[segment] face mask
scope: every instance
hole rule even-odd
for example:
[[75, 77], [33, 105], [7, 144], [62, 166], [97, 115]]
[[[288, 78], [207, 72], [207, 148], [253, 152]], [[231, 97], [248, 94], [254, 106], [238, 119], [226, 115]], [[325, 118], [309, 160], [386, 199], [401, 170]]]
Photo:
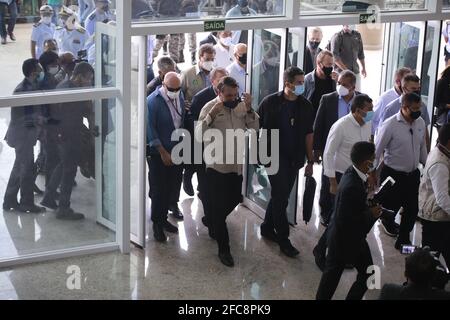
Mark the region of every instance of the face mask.
[[419, 111], [413, 112], [410, 108], [410, 115], [413, 120], [416, 120], [421, 117], [421, 111]]
[[310, 41], [309, 40], [309, 45], [311, 49], [315, 49], [314, 50], [318, 48], [320, 44], [320, 42]]
[[47, 25], [51, 24], [52, 18], [47, 16], [45, 16], [41, 18], [42, 23], [47, 24]]
[[247, 7], [248, 5], [248, 0], [238, 0], [238, 5], [243, 8], [243, 7]]
[[220, 42], [225, 46], [227, 47], [231, 46], [232, 42], [232, 38], [231, 37], [227, 37], [225, 38], [220, 38]]
[[45, 76], [45, 74], [42, 70], [37, 77], [36, 80], [39, 82], [43, 81], [43, 80]]
[[303, 94], [305, 89], [305, 86], [303, 85], [296, 85], [295, 87], [294, 94], [297, 96], [299, 96]]
[[235, 109], [240, 102], [240, 101], [241, 100], [237, 99], [233, 101], [231, 101], [223, 102], [224, 106], [231, 109]]
[[363, 119], [364, 122], [367, 123], [371, 121], [372, 121], [372, 120], [374, 116], [374, 111], [369, 111], [369, 113], [368, 111]]
[[243, 54], [243, 55], [239, 57], [239, 62], [244, 65], [246, 65], [247, 61], [247, 53]]
[[412, 91], [415, 93], [420, 96], [421, 96], [421, 91], [419, 90], [415, 91]]
[[332, 74], [333, 68], [334, 67], [322, 67], [322, 70], [327, 77], [328, 77]]
[[49, 67], [48, 70], [49, 74], [54, 75], [56, 75], [59, 71], [59, 67], [57, 66], [53, 66], [55, 67]]
[[346, 96], [350, 93], [348, 89], [345, 87], [341, 85], [338, 85], [337, 88], [337, 93], [342, 97]]
[[178, 99], [180, 92], [181, 91], [172, 92], [167, 90], [167, 95], [169, 99], [173, 100]]
[[207, 71], [209, 72], [210, 71], [214, 68], [214, 62], [212, 61], [206, 61], [202, 63], [202, 68]]

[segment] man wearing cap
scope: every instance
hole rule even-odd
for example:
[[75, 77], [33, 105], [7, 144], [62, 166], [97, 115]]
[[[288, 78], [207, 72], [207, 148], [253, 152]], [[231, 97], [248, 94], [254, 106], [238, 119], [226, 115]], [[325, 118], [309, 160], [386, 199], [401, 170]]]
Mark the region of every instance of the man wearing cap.
[[52, 17], [54, 13], [53, 9], [48, 5], [43, 5], [40, 9], [41, 20], [34, 25], [32, 30], [31, 41], [31, 54], [32, 58], [39, 59], [44, 50], [44, 43], [46, 40], [53, 39], [56, 27], [52, 22]]
[[95, 4], [95, 10], [90, 13], [86, 19], [84, 23], [89, 36], [95, 35], [96, 25], [97, 22], [108, 22], [112, 20], [116, 21], [116, 16], [110, 12], [110, 8], [111, 0], [94, 0]]
[[76, 57], [78, 57], [78, 53], [85, 48], [85, 44], [88, 38], [88, 35], [85, 29], [79, 25], [75, 13], [67, 7], [63, 7], [59, 15], [63, 26], [56, 27], [55, 38], [57, 42], [60, 54], [66, 52], [70, 52]]

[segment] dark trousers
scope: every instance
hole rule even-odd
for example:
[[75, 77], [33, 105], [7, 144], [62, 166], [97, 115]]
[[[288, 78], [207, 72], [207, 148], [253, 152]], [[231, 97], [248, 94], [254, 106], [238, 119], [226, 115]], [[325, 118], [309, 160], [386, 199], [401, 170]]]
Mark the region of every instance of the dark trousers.
[[[6, 39], [7, 33], [14, 32], [14, 28], [16, 23], [17, 16], [18, 14], [16, 1], [12, 1], [12, 3], [8, 5], [4, 3], [0, 3], [0, 36]], [[5, 25], [6, 23], [6, 14], [8, 10], [9, 12], [9, 19], [8, 26], [7, 29]]]
[[330, 185], [329, 178], [324, 174], [324, 170], [322, 169], [321, 185], [319, 201], [320, 209], [321, 209], [320, 213], [322, 217], [324, 220], [329, 222], [332, 213], [334, 196], [330, 193]]
[[[327, 244], [328, 239], [329, 227], [327, 227], [324, 231], [321, 237], [318, 242], [317, 247], [319, 254], [324, 257], [326, 256]], [[330, 182], [329, 184], [329, 179], [330, 178], [326, 177], [328, 181], [328, 191], [332, 205], [331, 209], [330, 224], [332, 219], [332, 215], [334, 208], [335, 195], [331, 194], [329, 188]], [[338, 172], [336, 172], [336, 179], [338, 184], [339, 184], [343, 174]]]
[[50, 134], [46, 134], [46, 138], [41, 142], [41, 146], [43, 149], [45, 157], [45, 170], [46, 186], [48, 185], [51, 179], [53, 173], [56, 168], [60, 162], [57, 144], [57, 140], [55, 136]]
[[262, 228], [271, 230], [275, 230], [280, 245], [288, 241], [289, 233], [289, 225], [286, 212], [290, 195], [300, 168], [294, 166], [284, 159], [280, 158], [280, 164], [278, 172], [274, 175], [270, 175], [269, 179], [271, 186], [271, 198], [267, 207]]
[[208, 226], [211, 226], [211, 216], [210, 218], [211, 212], [210, 201], [210, 197], [208, 193], [208, 188], [206, 171], [206, 167], [203, 163], [202, 165], [196, 165], [195, 167], [195, 171], [197, 174], [198, 185], [199, 197], [202, 203], [203, 207], [204, 215], [206, 219]]
[[35, 179], [34, 150], [35, 140], [29, 139], [25, 139], [15, 146], [15, 160], [7, 186], [4, 198], [4, 203], [13, 204], [17, 202], [17, 196], [20, 189], [20, 205], [34, 205], [34, 195], [33, 190]]
[[450, 222], [446, 221], [438, 222], [422, 220], [422, 246], [429, 246], [432, 251], [437, 251], [441, 253], [444, 258], [448, 269], [450, 266]]
[[403, 243], [409, 242], [410, 237], [410, 233], [413, 229], [418, 212], [418, 192], [420, 181], [420, 171], [416, 170], [410, 173], [405, 173], [399, 172], [387, 166], [384, 166], [380, 175], [381, 183], [390, 175], [396, 182], [394, 185], [392, 190], [383, 201], [382, 205], [386, 208], [397, 212], [402, 206], [404, 210], [401, 219], [399, 234], [399, 241]]
[[[348, 251], [355, 250], [355, 248], [338, 248], [334, 245], [330, 246], [327, 256], [325, 269], [322, 275], [318, 290], [316, 296], [316, 300], [328, 300], [332, 299], [346, 265], [350, 263], [354, 265], [358, 272], [357, 277], [346, 297], [347, 300], [361, 300], [367, 290], [367, 279], [371, 276], [367, 272], [367, 268], [373, 264], [371, 253], [367, 242], [365, 239], [359, 247], [356, 247], [356, 252], [349, 253]], [[346, 258], [351, 254], [352, 258], [350, 259]]]
[[46, 186], [45, 198], [55, 200], [57, 188], [60, 187], [59, 206], [60, 209], [65, 209], [70, 208], [70, 201], [78, 166], [81, 149], [81, 137], [77, 134], [69, 134], [56, 143], [57, 155], [59, 162], [53, 171], [50, 178]]
[[155, 223], [164, 223], [167, 219], [167, 215], [172, 194], [176, 193], [176, 188], [180, 188], [182, 176], [182, 166], [177, 165], [169, 166], [165, 166], [160, 156], [161, 155], [150, 155], [147, 159], [149, 167], [149, 180], [151, 204], [151, 220]]
[[219, 253], [223, 253], [230, 252], [229, 238], [226, 221], [226, 218], [241, 201], [242, 197], [241, 192], [243, 177], [235, 173], [230, 173], [224, 174], [210, 168], [206, 171], [208, 187], [208, 196], [210, 201], [211, 213], [211, 221], [218, 245]]

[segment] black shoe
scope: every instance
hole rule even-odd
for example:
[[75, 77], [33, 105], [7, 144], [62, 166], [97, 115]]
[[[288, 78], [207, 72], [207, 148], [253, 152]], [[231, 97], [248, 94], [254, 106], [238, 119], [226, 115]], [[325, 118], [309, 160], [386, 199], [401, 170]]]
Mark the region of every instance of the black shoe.
[[398, 236], [399, 232], [398, 226], [397, 228], [394, 222], [387, 220], [381, 220], [381, 224], [385, 233], [390, 236], [393, 237], [394, 237]]
[[16, 38], [13, 32], [9, 32], [8, 34], [10, 38], [12, 41], [16, 41]]
[[56, 218], [62, 220], [81, 220], [85, 218], [85, 217], [83, 214], [74, 212], [74, 210], [70, 208], [59, 208], [56, 212]]
[[234, 260], [232, 256], [229, 252], [225, 252], [227, 253], [219, 253], [219, 255], [218, 255], [220, 260], [225, 266], [229, 267], [233, 267], [234, 265]]
[[190, 179], [186, 179], [186, 175], [183, 175], [183, 189], [187, 195], [189, 195], [191, 197], [195, 195], [195, 193], [192, 184], [191, 180], [192, 176], [188, 177]]
[[275, 242], [278, 242], [277, 236], [274, 230], [273, 229], [271, 230], [267, 228], [262, 225], [261, 224], [260, 229], [261, 236], [268, 240]]
[[282, 244], [280, 244], [280, 249], [282, 253], [289, 257], [293, 258], [299, 254], [299, 252], [296, 248], [291, 245], [290, 241], [289, 241]]
[[411, 245], [411, 241], [408, 239], [402, 239], [398, 238], [394, 245], [395, 249], [399, 250], [400, 251], [402, 250], [402, 246], [405, 245]]
[[170, 223], [170, 222], [166, 220], [163, 224], [163, 226], [164, 230], [170, 233], [178, 233], [178, 228]]
[[35, 184], [33, 188], [34, 193], [37, 195], [43, 195], [44, 193], [44, 191], [43, 191]]
[[167, 238], [165, 234], [164, 235], [163, 225], [161, 224], [154, 223], [153, 226], [154, 237], [156, 241], [160, 242], [164, 242], [167, 241]]
[[19, 204], [16, 200], [16, 202], [10, 202], [8, 201], [3, 203], [3, 211], [14, 211], [18, 209], [20, 205]]
[[56, 210], [58, 207], [58, 205], [54, 199], [51, 199], [47, 197], [44, 197], [41, 202], [42, 203], [39, 203], [45, 207], [52, 209], [52, 210]]
[[328, 227], [329, 221], [329, 219], [325, 218], [321, 215], [320, 216], [320, 224], [325, 227]]
[[197, 64], [196, 57], [196, 52], [192, 52], [191, 55], [191, 61], [192, 65], [196, 65]]
[[326, 261], [326, 257], [322, 254], [319, 251], [319, 250], [318, 246], [315, 246], [313, 250], [313, 254], [315, 259], [315, 262], [318, 268], [323, 272], [325, 268]]
[[184, 219], [183, 215], [178, 207], [178, 205], [176, 204], [174, 205], [169, 206], [169, 210], [173, 216], [175, 218], [179, 220], [183, 220]]
[[26, 213], [42, 213], [46, 211], [47, 210], [43, 207], [37, 206], [33, 204], [34, 205], [22, 205], [22, 204], [18, 207], [17, 211], [23, 212]]
[[206, 216], [203, 216], [201, 219], [202, 222], [205, 227], [209, 227], [208, 218], [207, 220]]

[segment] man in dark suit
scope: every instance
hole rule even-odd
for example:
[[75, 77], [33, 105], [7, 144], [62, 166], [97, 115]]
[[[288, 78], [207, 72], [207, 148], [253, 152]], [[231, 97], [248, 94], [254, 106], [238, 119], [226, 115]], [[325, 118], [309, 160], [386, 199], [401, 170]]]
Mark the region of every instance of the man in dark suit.
[[[33, 189], [35, 184], [34, 150], [40, 130], [40, 120], [42, 120], [40, 106], [26, 106], [11, 108], [11, 120], [6, 135], [5, 139], [8, 145], [15, 149], [15, 160], [6, 189], [3, 204], [3, 210], [17, 210], [23, 212], [38, 213], [45, 212], [44, 208], [35, 205]], [[43, 68], [36, 59], [29, 59], [24, 61], [22, 68], [25, 79], [14, 89], [14, 94], [26, 93], [32, 91], [38, 90], [38, 81], [42, 80], [44, 76]], [[20, 189], [20, 204], [18, 203], [17, 198]]]
[[[330, 130], [333, 124], [339, 119], [350, 113], [350, 108], [355, 96], [360, 93], [355, 91], [356, 81], [356, 77], [353, 72], [346, 70], [341, 73], [338, 78], [336, 91], [322, 96], [316, 116], [314, 127], [314, 149], [315, 161], [319, 163], [325, 149], [326, 141]], [[322, 182], [320, 194], [319, 204], [321, 208], [321, 223], [326, 226], [331, 216], [333, 200], [330, 190], [329, 179], [322, 172]]]
[[352, 166], [345, 172], [341, 179], [336, 196], [335, 209], [330, 226], [328, 241], [328, 251], [325, 269], [322, 276], [316, 296], [316, 300], [327, 300], [331, 299], [339, 283], [342, 274], [347, 264], [352, 264], [357, 270], [358, 274], [356, 279], [347, 295], [346, 299], [351, 300], [362, 299], [367, 289], [367, 279], [371, 276], [367, 272], [367, 268], [373, 264], [372, 258], [366, 237], [374, 224], [381, 214], [381, 205], [369, 207], [367, 200], [367, 173], [372, 170], [375, 157], [375, 144], [368, 142], [358, 142], [353, 147], [351, 153]]
[[[185, 123], [186, 125], [186, 129], [190, 132], [192, 137], [194, 137], [194, 132], [195, 122], [198, 121], [201, 110], [206, 104], [217, 97], [218, 90], [217, 87], [220, 81], [223, 77], [228, 76], [228, 72], [223, 68], [218, 67], [212, 70], [210, 74], [211, 80], [211, 85], [197, 93], [193, 98], [190, 110], [189, 118]], [[203, 205], [204, 217], [201, 219], [204, 225], [209, 228], [209, 236], [214, 239], [213, 229], [209, 227], [210, 225], [208, 197], [207, 197], [206, 174], [206, 168], [204, 163], [199, 164], [194, 162], [194, 170], [197, 174], [199, 197]]]
[[304, 63], [304, 70], [305, 74], [312, 72], [316, 67], [316, 61], [317, 55], [323, 50], [319, 46], [323, 38], [323, 34], [321, 28], [317, 27], [312, 28], [308, 34], [308, 41], [305, 52]]

